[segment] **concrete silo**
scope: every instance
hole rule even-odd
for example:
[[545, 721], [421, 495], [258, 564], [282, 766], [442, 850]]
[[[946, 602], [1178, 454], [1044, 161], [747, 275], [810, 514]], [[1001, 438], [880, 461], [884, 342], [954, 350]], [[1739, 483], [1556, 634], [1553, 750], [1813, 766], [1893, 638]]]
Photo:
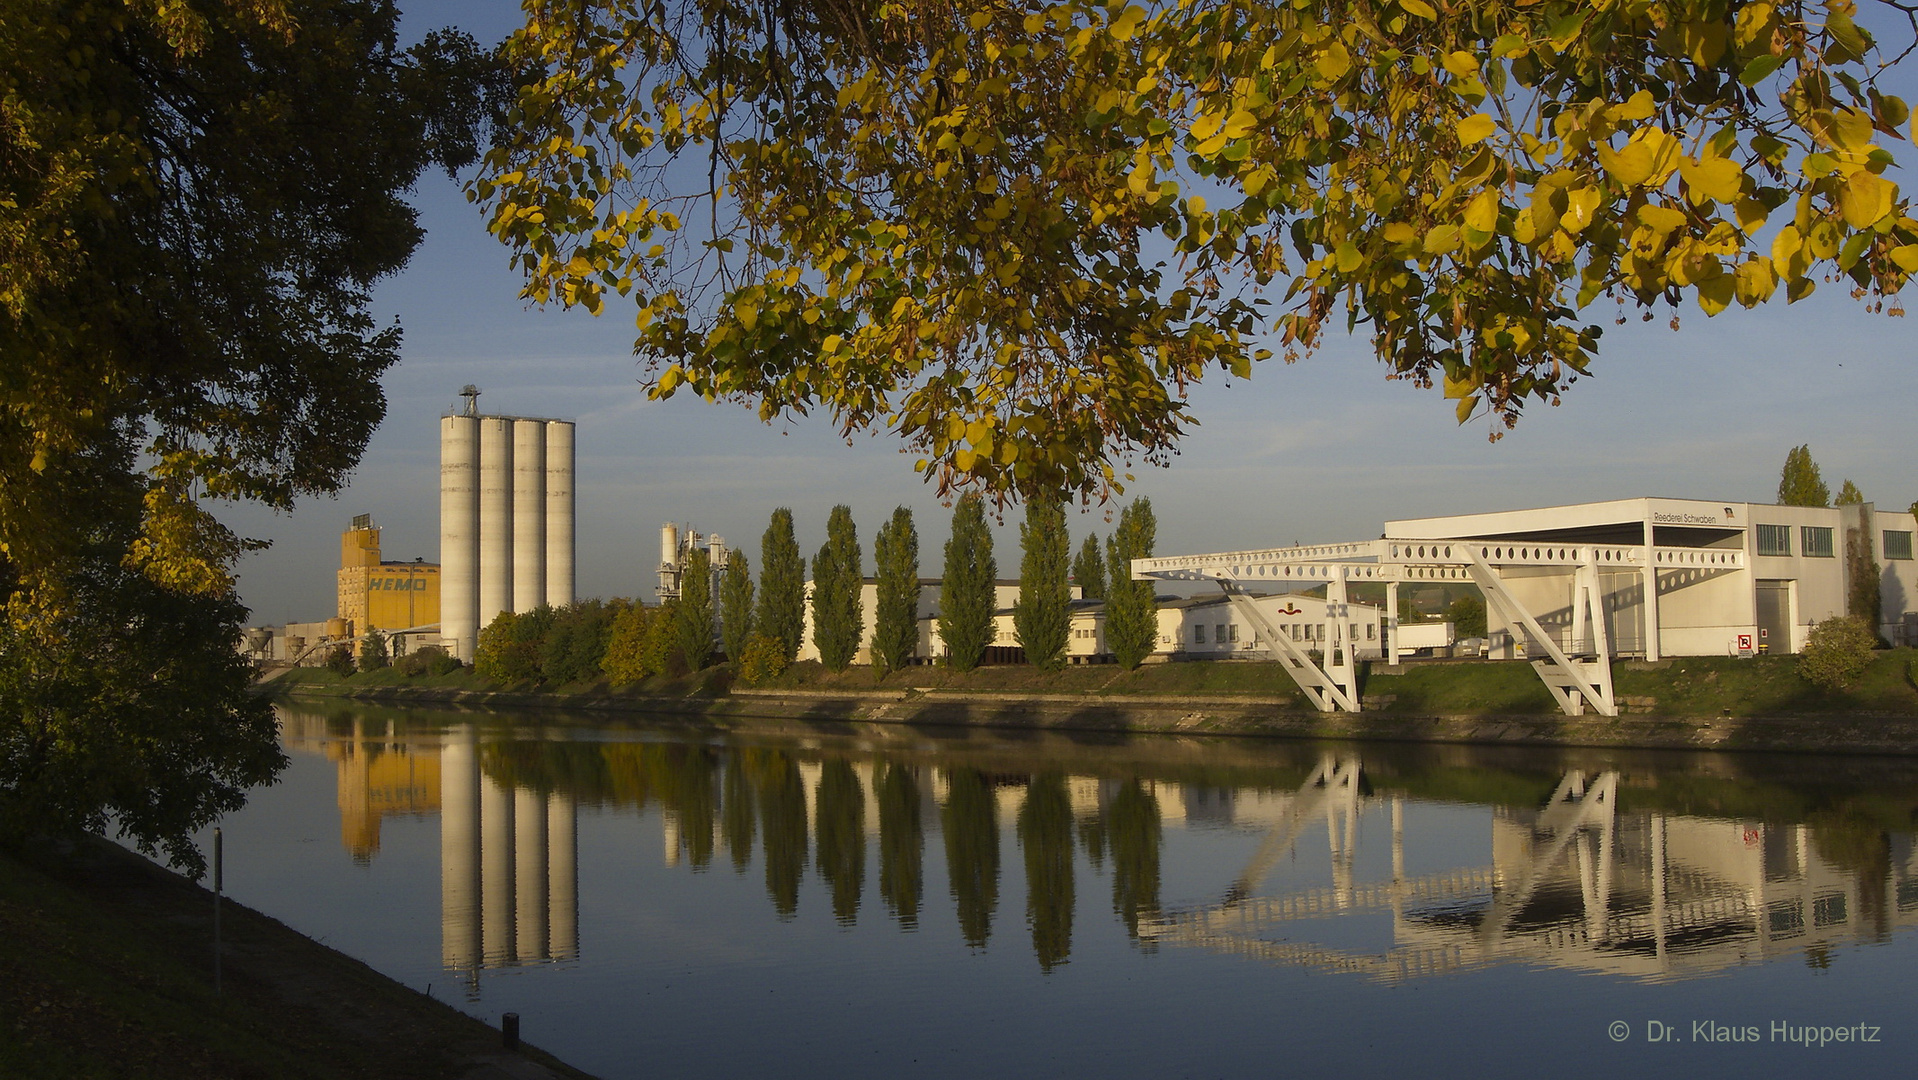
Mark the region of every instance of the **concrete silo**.
[[467, 386], [465, 411], [442, 417], [441, 550], [441, 637], [446, 648], [462, 660], [473, 661], [480, 631], [502, 612], [523, 613], [545, 603], [559, 608], [575, 600], [574, 424], [570, 421], [477, 414], [477, 388]]
[[488, 416], [480, 418], [480, 568], [478, 624], [484, 629], [501, 611], [513, 611], [513, 493], [513, 418]]
[[469, 413], [441, 417], [441, 589], [440, 612], [441, 633], [445, 647], [457, 657], [471, 660], [478, 633], [478, 590], [480, 557], [479, 468], [479, 419]]
[[571, 604], [575, 598], [575, 500], [574, 495], [575, 431], [573, 422], [553, 420], [544, 424], [545, 452], [545, 603], [557, 608]]
[[519, 418], [513, 422], [512, 563], [512, 599], [510, 610], [517, 612], [529, 611], [546, 601], [546, 507], [545, 487], [547, 470], [545, 422]]

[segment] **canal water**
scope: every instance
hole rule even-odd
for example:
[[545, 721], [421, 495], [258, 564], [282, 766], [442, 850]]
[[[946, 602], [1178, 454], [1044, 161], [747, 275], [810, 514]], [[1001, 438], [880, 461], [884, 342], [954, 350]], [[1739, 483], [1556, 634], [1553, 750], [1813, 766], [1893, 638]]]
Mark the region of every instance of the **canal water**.
[[817, 722], [738, 730], [600, 717], [289, 707], [281, 713], [291, 769], [224, 824], [229, 894], [488, 1022], [518, 1012], [526, 1038], [599, 1077], [874, 1076], [1517, 1076], [1618, 1069], [1649, 1076], [1907, 1075], [1914, 1047], [1918, 762], [1903, 760], [1104, 736]]

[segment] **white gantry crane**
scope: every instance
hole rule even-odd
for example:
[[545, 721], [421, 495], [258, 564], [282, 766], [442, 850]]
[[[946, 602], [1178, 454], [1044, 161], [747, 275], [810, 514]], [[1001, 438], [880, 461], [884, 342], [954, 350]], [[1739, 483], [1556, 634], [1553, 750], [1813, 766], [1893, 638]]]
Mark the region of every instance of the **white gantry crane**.
[[[1604, 716], [1616, 716], [1601, 571], [1631, 569], [1727, 571], [1745, 567], [1741, 550], [1625, 545], [1535, 543], [1456, 539], [1382, 539], [1371, 541], [1132, 560], [1134, 580], [1213, 581], [1222, 588], [1235, 612], [1253, 628], [1261, 643], [1320, 711], [1361, 711], [1347, 594], [1350, 583], [1381, 583], [1387, 586], [1388, 653], [1391, 663], [1398, 663], [1397, 593], [1400, 582], [1474, 582], [1485, 596], [1489, 610], [1524, 639], [1532, 665], [1565, 713], [1579, 716], [1587, 707]], [[1324, 586], [1327, 630], [1318, 660], [1268, 621], [1246, 593], [1254, 585], [1289, 591]], [[1570, 625], [1564, 641], [1547, 630], [1504, 581], [1502, 571], [1522, 567], [1570, 571], [1573, 584]]]

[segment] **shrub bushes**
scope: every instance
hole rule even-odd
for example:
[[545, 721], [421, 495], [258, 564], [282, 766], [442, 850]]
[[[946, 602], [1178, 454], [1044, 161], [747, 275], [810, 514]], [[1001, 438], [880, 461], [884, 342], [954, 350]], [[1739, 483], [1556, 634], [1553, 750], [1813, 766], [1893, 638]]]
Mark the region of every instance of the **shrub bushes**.
[[1842, 689], [1863, 672], [1870, 662], [1876, 636], [1862, 619], [1849, 616], [1837, 616], [1815, 625], [1799, 659], [1798, 672], [1805, 679], [1826, 690], [1833, 691]]
[[749, 685], [758, 685], [782, 674], [788, 666], [785, 645], [781, 638], [759, 632], [749, 639], [738, 666], [738, 679]]

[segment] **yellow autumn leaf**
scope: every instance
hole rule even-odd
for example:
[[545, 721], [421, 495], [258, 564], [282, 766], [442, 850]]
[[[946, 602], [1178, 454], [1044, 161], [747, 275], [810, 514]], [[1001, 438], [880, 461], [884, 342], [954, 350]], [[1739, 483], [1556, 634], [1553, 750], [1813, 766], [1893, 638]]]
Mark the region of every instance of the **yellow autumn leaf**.
[[1349, 240], [1338, 245], [1335, 254], [1337, 268], [1342, 273], [1350, 273], [1358, 269], [1363, 264], [1363, 257], [1358, 247]]
[[1872, 121], [1869, 114], [1861, 110], [1850, 108], [1841, 108], [1834, 111], [1831, 132], [1833, 142], [1839, 149], [1856, 150], [1867, 147], [1872, 141]]
[[1438, 225], [1427, 233], [1424, 243], [1424, 250], [1431, 254], [1445, 254], [1457, 249], [1460, 242], [1460, 235], [1458, 227], [1453, 225]]
[[1776, 289], [1777, 277], [1768, 260], [1755, 258], [1740, 265], [1735, 275], [1735, 288], [1737, 298], [1742, 305], [1749, 308], [1768, 299]]
[[1496, 229], [1500, 205], [1497, 191], [1488, 189], [1481, 192], [1467, 205], [1463, 214], [1463, 220], [1466, 226], [1481, 233], [1491, 233]]
[[1647, 204], [1640, 207], [1636, 213], [1638, 221], [1657, 235], [1662, 236], [1682, 226], [1686, 220], [1685, 214], [1672, 208], [1651, 204]]
[[1351, 55], [1342, 43], [1335, 41], [1320, 53], [1315, 61], [1315, 67], [1321, 76], [1328, 81], [1335, 81], [1343, 77], [1350, 69], [1352, 65]]
[[1595, 213], [1602, 200], [1602, 194], [1597, 188], [1589, 187], [1567, 192], [1567, 209], [1560, 219], [1559, 225], [1567, 232], [1576, 234], [1592, 222]]
[[1234, 140], [1242, 138], [1250, 132], [1257, 122], [1256, 116], [1247, 109], [1239, 109], [1233, 113], [1224, 125], [1223, 132], [1228, 139]]
[[1697, 302], [1708, 316], [1718, 314], [1728, 307], [1733, 297], [1735, 289], [1735, 279], [1733, 275], [1721, 275], [1696, 283]]
[[1694, 201], [1698, 201], [1697, 196], [1702, 195], [1721, 203], [1729, 204], [1736, 201], [1741, 189], [1743, 173], [1736, 163], [1726, 158], [1709, 156], [1697, 162], [1688, 157], [1680, 156], [1678, 166], [1683, 180], [1694, 194]]
[[1918, 272], [1918, 245], [1907, 245], [1892, 249], [1889, 253], [1890, 258], [1901, 269], [1908, 273]]
[[1457, 132], [1461, 145], [1473, 145], [1490, 137], [1496, 131], [1496, 123], [1489, 115], [1478, 113], [1457, 122]]
[[1392, 222], [1385, 225], [1382, 231], [1382, 235], [1387, 242], [1393, 244], [1401, 244], [1409, 242], [1415, 239], [1417, 235], [1416, 229], [1408, 223], [1402, 222]]
[[1399, 0], [1399, 7], [1408, 14], [1416, 15], [1429, 21], [1437, 21], [1437, 11], [1429, 4], [1421, 0]]
[[1771, 250], [1771, 256], [1775, 265], [1786, 265], [1803, 245], [1803, 237], [1794, 224], [1787, 224], [1774, 239]]
[[1109, 27], [1109, 33], [1115, 39], [1122, 42], [1131, 39], [1145, 19], [1146, 13], [1142, 8], [1129, 5]]
[[1839, 192], [1839, 204], [1846, 223], [1855, 229], [1869, 228], [1891, 211], [1897, 186], [1870, 172], [1859, 170], [1849, 178]]
[[1618, 120], [1639, 120], [1651, 117], [1655, 110], [1655, 101], [1649, 90], [1640, 90], [1624, 103], [1611, 109], [1611, 116]]

